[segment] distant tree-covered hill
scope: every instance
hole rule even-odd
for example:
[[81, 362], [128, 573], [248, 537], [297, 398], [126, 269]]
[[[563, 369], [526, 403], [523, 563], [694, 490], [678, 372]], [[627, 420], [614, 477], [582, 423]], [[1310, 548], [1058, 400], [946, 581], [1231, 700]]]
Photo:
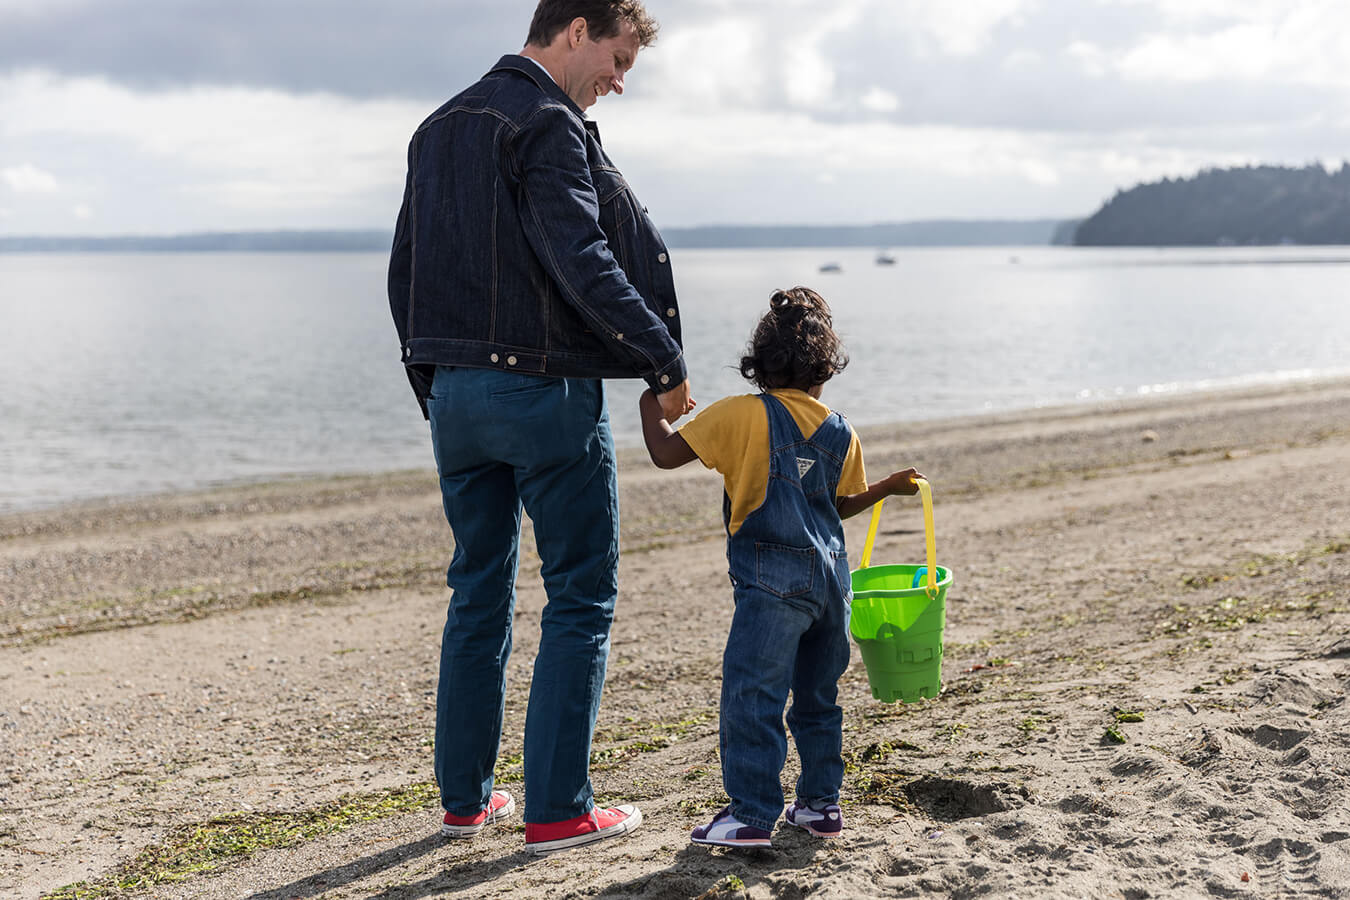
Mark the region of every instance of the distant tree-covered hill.
[[122, 253], [161, 252], [353, 252], [388, 251], [392, 241], [392, 232], [369, 230], [299, 230], [258, 232], [218, 232], [160, 236], [77, 237], [0, 236], [0, 252], [101, 252]]
[[1205, 170], [1191, 178], [1162, 180], [1119, 192], [1099, 210], [1077, 226], [1073, 243], [1082, 246], [1162, 246], [1191, 245], [1350, 244], [1350, 162], [1331, 172], [1317, 164], [1301, 168], [1262, 166]]

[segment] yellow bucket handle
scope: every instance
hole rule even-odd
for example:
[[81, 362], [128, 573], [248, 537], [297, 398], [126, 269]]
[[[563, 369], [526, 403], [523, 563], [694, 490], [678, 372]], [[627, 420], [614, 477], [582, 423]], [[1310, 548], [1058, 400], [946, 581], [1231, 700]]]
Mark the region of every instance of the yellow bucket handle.
[[[917, 478], [913, 481], [918, 487], [922, 502], [925, 530], [927, 573], [926, 591], [931, 598], [937, 595], [937, 571], [931, 489], [929, 482], [922, 478]], [[871, 555], [879, 524], [883, 498], [874, 505], [871, 519], [860, 563], [860, 568], [869, 568]]]

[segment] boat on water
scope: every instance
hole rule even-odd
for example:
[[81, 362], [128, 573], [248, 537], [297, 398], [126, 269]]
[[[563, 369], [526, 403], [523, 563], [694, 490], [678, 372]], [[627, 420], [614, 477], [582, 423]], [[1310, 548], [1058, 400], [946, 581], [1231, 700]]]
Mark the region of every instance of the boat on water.
[[836, 262], [828, 262], [819, 266], [818, 272], [823, 273], [838, 273], [842, 272], [842, 266]]
[[875, 259], [875, 263], [878, 265], [894, 265], [896, 262], [896, 258], [883, 250], [884, 251], [879, 251]]

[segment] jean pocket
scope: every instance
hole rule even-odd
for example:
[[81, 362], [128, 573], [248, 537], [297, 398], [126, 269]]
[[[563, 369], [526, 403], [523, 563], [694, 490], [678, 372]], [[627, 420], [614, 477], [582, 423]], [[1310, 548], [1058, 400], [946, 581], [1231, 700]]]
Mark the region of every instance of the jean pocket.
[[762, 542], [756, 542], [756, 577], [759, 587], [780, 597], [793, 597], [811, 592], [813, 585], [816, 551], [810, 548], [798, 548]]
[[496, 402], [529, 401], [542, 398], [555, 391], [561, 386], [562, 382], [558, 377], [525, 375], [510, 373], [502, 373], [490, 392], [491, 399]]

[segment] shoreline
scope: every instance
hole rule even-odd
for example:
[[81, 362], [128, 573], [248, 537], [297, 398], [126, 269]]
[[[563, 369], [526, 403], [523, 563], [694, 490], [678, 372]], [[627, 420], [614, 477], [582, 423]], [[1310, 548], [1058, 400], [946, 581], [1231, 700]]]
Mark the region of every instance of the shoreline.
[[[1350, 896], [1350, 401], [1350, 379], [859, 428], [871, 479], [914, 463], [933, 483], [939, 561], [951, 569], [942, 696], [907, 707], [873, 701], [857, 652], [843, 681], [846, 835], [827, 844], [780, 827], [772, 853], [750, 855], [690, 848], [686, 835], [725, 803], [717, 767], [719, 670], [729, 613], [718, 475], [695, 466], [662, 473], [635, 450], [621, 451], [622, 579], [591, 772], [601, 803], [638, 802], [646, 823], [626, 840], [539, 861], [524, 854], [518, 818], [465, 843], [437, 839], [429, 741], [450, 543], [432, 470], [286, 481], [0, 515], [0, 893], [34, 898], [84, 880], [90, 897], [119, 897], [118, 879], [142, 878], [151, 897], [472, 897], [508, 888], [526, 897], [733, 897], [732, 875], [751, 897], [1040, 896]], [[519, 757], [529, 679], [544, 599], [528, 528], [524, 534], [498, 782], [523, 802]], [[921, 559], [923, 538], [917, 500], [888, 501], [874, 555], [878, 564]], [[220, 832], [231, 853], [201, 856], [192, 836]], [[845, 524], [855, 554], [868, 524], [863, 514]]]
[[[1296, 394], [1350, 386], [1350, 375], [1281, 378], [1273, 375], [1274, 380], [1119, 395], [999, 411], [980, 412], [856, 426], [865, 449], [872, 439], [905, 433], [1006, 424], [1137, 412], [1143, 413], [1166, 406], [1204, 404], [1207, 400], [1258, 399], [1292, 392]], [[35, 506], [0, 509], [0, 540], [9, 532], [9, 521], [67, 514], [86, 516], [100, 512], [114, 512], [121, 507], [197, 502], [206, 503], [253, 492], [325, 490], [349, 483], [358, 486], [380, 481], [399, 482], [434, 475], [434, 464], [424, 467], [326, 472], [297, 472], [211, 481], [195, 486], [60, 500]], [[644, 449], [639, 446], [617, 446], [621, 475], [636, 466], [650, 466]]]

